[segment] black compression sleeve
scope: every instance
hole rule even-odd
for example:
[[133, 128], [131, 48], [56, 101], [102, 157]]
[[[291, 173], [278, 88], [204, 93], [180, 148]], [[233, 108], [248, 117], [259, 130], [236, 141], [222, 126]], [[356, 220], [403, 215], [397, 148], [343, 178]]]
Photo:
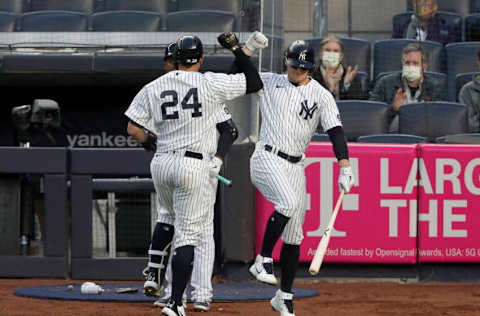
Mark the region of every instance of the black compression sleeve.
[[248, 56], [240, 49], [237, 49], [233, 52], [235, 56], [235, 62], [241, 72], [245, 73], [247, 89], [246, 90], [246, 94], [256, 92], [263, 88], [263, 83], [257, 70], [253, 64]]
[[333, 145], [333, 149], [337, 160], [345, 159], [349, 159], [348, 150], [346, 142], [343, 128], [340, 126], [336, 126], [336, 127], [329, 129], [327, 132], [329, 136], [330, 140]]
[[231, 118], [229, 120], [216, 124], [217, 130], [219, 131], [220, 135], [218, 142], [217, 150], [216, 155], [221, 157], [222, 159], [225, 158], [233, 143], [238, 137], [238, 131], [235, 124]]

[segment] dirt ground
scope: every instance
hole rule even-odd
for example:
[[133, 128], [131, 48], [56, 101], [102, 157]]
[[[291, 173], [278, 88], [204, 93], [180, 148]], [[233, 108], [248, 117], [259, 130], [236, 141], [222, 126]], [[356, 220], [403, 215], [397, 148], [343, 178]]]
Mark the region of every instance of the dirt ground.
[[[480, 315], [480, 283], [413, 283], [383, 282], [326, 282], [298, 281], [295, 286], [317, 289], [320, 293], [318, 297], [295, 300], [295, 316], [311, 315], [332, 316], [396, 316], [405, 315], [426, 316], [431, 315], [440, 316], [465, 316]], [[0, 279], [0, 315], [4, 316], [17, 315], [52, 315], [56, 316], [67, 315], [160, 315], [160, 309], [154, 307], [149, 303], [122, 303], [88, 302], [34, 299], [15, 296], [12, 292], [17, 288], [45, 285], [68, 284], [73, 281], [53, 279]], [[267, 302], [250, 302], [246, 303], [213, 303], [211, 312], [201, 314], [213, 316], [228, 315], [267, 316], [280, 314], [272, 311]], [[191, 310], [187, 310], [188, 315], [202, 315]]]

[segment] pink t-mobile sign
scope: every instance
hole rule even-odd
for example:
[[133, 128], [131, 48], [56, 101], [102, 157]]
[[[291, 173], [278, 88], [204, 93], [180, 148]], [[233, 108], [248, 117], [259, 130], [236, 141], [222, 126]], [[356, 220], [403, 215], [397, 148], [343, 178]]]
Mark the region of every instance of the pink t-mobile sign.
[[424, 262], [480, 262], [480, 146], [470, 145], [430, 145], [426, 144], [420, 146], [420, 155], [419, 162], [422, 167], [419, 179], [419, 212], [418, 217], [419, 237], [419, 261]]
[[[416, 261], [417, 173], [417, 145], [349, 144], [350, 160], [355, 174], [356, 184], [348, 195], [345, 195], [342, 206], [336, 220], [326, 255], [324, 260], [332, 262], [393, 263], [412, 263]], [[307, 180], [307, 201], [305, 222], [303, 226], [304, 238], [301, 246], [300, 261], [311, 261], [329, 220], [340, 192], [337, 183], [339, 168], [329, 143], [311, 143], [306, 153], [305, 168]], [[274, 206], [257, 191], [257, 214], [256, 251], [259, 252], [267, 219], [274, 210]], [[274, 251], [273, 258], [278, 260], [282, 243], [278, 243]]]

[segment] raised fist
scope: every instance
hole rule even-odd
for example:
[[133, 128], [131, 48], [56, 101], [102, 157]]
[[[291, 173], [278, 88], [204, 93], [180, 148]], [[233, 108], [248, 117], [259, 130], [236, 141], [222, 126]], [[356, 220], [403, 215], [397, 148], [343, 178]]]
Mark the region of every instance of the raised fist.
[[268, 45], [268, 38], [262, 33], [258, 31], [254, 31], [249, 37], [245, 43], [245, 45], [249, 50], [253, 52], [257, 49], [263, 49], [267, 47]]
[[239, 43], [238, 39], [234, 33], [230, 32], [227, 32], [220, 34], [217, 39], [220, 45], [223, 47], [232, 51], [234, 51], [239, 48]]

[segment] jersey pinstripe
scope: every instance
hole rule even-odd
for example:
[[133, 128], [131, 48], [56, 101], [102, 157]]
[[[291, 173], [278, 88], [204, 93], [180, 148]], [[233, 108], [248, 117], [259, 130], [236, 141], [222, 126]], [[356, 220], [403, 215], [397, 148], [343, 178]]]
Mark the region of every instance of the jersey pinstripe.
[[143, 126], [147, 126], [148, 122], [153, 118], [153, 126], [157, 133], [157, 152], [165, 152], [182, 149], [208, 154], [214, 153], [217, 145], [215, 141], [215, 127], [216, 119], [215, 114], [221, 104], [228, 100], [233, 99], [246, 93], [246, 80], [244, 74], [229, 75], [209, 72], [203, 74], [196, 72], [189, 72], [177, 70], [169, 72], [146, 85], [135, 97], [125, 114], [130, 119]]
[[305, 151], [320, 121], [325, 131], [336, 126], [341, 126], [340, 116], [334, 99], [331, 94], [316, 81], [312, 79], [306, 85], [296, 86], [289, 82], [287, 75], [282, 75], [271, 73], [260, 73], [264, 84], [264, 88], [259, 94], [261, 98], [260, 106], [262, 117], [262, 125], [259, 140], [265, 144], [276, 146], [282, 151], [290, 155], [297, 156], [301, 156]]

